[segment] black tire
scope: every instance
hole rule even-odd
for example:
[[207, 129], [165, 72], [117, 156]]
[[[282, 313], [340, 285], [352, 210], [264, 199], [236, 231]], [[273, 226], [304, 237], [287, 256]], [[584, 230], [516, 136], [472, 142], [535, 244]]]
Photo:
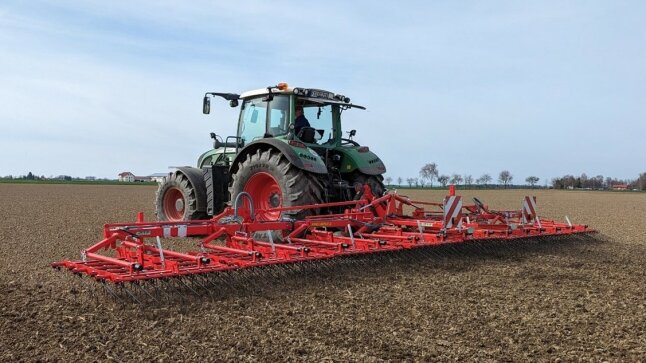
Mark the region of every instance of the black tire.
[[179, 172], [172, 172], [165, 178], [164, 182], [160, 184], [156, 193], [155, 202], [155, 212], [158, 220], [163, 221], [175, 221], [205, 219], [207, 217], [205, 213], [197, 210], [197, 201], [196, 192], [193, 186], [185, 175]]
[[[312, 204], [318, 204], [323, 202], [322, 198], [323, 190], [315, 176], [292, 165], [282, 153], [274, 149], [259, 149], [254, 153], [249, 153], [232, 176], [232, 182], [229, 190], [233, 204], [237, 195], [245, 190], [254, 196], [262, 195], [263, 191], [249, 189], [255, 182], [249, 183], [253, 178], [266, 177], [266, 174], [271, 175], [280, 190], [279, 203], [274, 198], [277, 194], [270, 196], [267, 201], [254, 199], [254, 208], [257, 209], [263, 206], [275, 207], [279, 205], [285, 207]], [[301, 219], [308, 215], [316, 214], [318, 210], [312, 209], [284, 212], [283, 215], [293, 218]], [[277, 219], [281, 216], [269, 214], [258, 218], [268, 220]], [[256, 176], [263, 172], [265, 176]]]
[[386, 190], [386, 189], [383, 183], [383, 175], [368, 175], [360, 173], [357, 173], [353, 179], [351, 184], [359, 183], [363, 185], [367, 183], [370, 187], [373, 194], [376, 198], [383, 196]]

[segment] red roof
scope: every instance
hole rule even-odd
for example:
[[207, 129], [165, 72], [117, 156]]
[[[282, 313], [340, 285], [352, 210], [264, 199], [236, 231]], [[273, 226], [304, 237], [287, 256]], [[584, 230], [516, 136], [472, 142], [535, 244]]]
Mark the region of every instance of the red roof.
[[119, 174], [118, 175], [118, 176], [122, 177], [124, 176], [131, 175], [135, 176], [130, 172], [123, 172]]

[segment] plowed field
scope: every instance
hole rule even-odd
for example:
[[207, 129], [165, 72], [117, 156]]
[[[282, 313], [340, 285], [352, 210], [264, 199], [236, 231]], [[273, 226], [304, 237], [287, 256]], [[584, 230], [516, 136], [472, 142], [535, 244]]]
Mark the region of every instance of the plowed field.
[[[277, 276], [260, 271], [247, 280], [232, 281], [232, 287], [210, 298], [188, 297], [183, 303], [145, 307], [93, 299], [79, 279], [48, 267], [52, 261], [78, 257], [81, 249], [99, 240], [103, 223], [133, 221], [138, 210], [152, 218], [154, 186], [0, 185], [0, 361], [62, 360], [228, 361], [361, 361], [404, 360], [427, 361], [453, 359], [470, 360], [544, 360], [645, 361], [646, 357], [646, 193], [622, 193], [537, 191], [539, 212], [542, 216], [561, 219], [567, 214], [573, 222], [589, 224], [601, 232], [600, 237], [548, 242], [525, 241], [483, 249], [466, 246], [454, 250], [440, 249], [433, 255], [345, 260], [324, 268], [315, 266]], [[525, 191], [464, 191], [463, 196], [477, 195], [486, 203], [495, 208], [518, 208]], [[441, 200], [444, 192], [409, 192], [410, 196]]]

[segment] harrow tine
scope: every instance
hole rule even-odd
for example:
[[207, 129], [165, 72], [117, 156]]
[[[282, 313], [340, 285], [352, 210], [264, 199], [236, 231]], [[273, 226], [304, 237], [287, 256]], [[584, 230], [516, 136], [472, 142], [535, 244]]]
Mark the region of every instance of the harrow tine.
[[186, 283], [185, 278], [185, 276], [182, 276], [177, 278], [177, 280], [180, 282], [187, 288], [197, 296], [201, 296], [199, 293]]
[[137, 282], [133, 282], [132, 286], [133, 285], [140, 289], [143, 292], [155, 302], [158, 303], [159, 301], [151, 294], [144, 288], [146, 287], [141, 286], [141, 284]]
[[234, 291], [234, 287], [232, 284], [233, 275], [231, 271], [225, 271], [223, 276], [219, 279], [221, 284], [220, 286], [221, 290], [223, 287], [228, 291]]
[[220, 295], [221, 291], [221, 287], [217, 282], [217, 276], [218, 275], [214, 274], [203, 275], [204, 281], [208, 284], [209, 284], [212, 295]]
[[155, 291], [160, 300], [163, 299], [167, 302], [171, 302], [172, 301], [173, 293], [172, 287], [169, 287], [169, 282], [165, 279], [155, 279], [157, 280], [153, 280]]
[[199, 279], [200, 279], [199, 275], [187, 275], [188, 278], [192, 283], [205, 291], [206, 295], [211, 295], [211, 290], [206, 287]]
[[98, 300], [95, 293], [96, 286], [95, 285], [88, 282], [85, 278], [81, 277], [79, 280], [83, 286], [83, 292], [87, 292], [90, 296], [89, 295], [89, 300], [92, 301], [96, 299]]
[[110, 283], [105, 283], [104, 285], [105, 291], [109, 294], [120, 303], [125, 303], [126, 301], [120, 296], [116, 290], [117, 289], [115, 285], [115, 290], [113, 290], [107, 285]]
[[[176, 279], [178, 278], [173, 278], [166, 281], [165, 280], [166, 286], [169, 286], [173, 293], [176, 293], [180, 300], [181, 305], [184, 305], [185, 301], [184, 298], [184, 294], [175, 286], [176, 284]], [[174, 296], [172, 294], [168, 296], [170, 297]]]
[[120, 287], [121, 290], [126, 293], [126, 295], [130, 297], [134, 303], [141, 304], [141, 301], [138, 299], [136, 297], [133, 293], [131, 293], [128, 287], [123, 284], [121, 284]]
[[149, 286], [152, 291], [150, 294], [156, 302], [161, 303], [164, 297], [158, 284], [163, 284], [162, 280], [157, 279], [153, 279], [149, 281], [147, 281], [147, 285]]

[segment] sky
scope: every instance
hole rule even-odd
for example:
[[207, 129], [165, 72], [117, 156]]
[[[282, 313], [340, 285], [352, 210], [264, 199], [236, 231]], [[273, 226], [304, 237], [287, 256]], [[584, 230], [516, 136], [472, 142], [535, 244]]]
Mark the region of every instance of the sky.
[[375, 1], [351, 2], [245, 1], [22, 1], [6, 0], [0, 4], [0, 176], [21, 174], [113, 177], [125, 170], [141, 176], [168, 171], [168, 166], [195, 165], [200, 154], [213, 146], [208, 134], [234, 135], [238, 109], [230, 108], [223, 100], [213, 99], [211, 116], [200, 113], [204, 91], [240, 92], [285, 82], [293, 86], [325, 89], [346, 95], [368, 109], [344, 112], [344, 130], [357, 129], [356, 140], [381, 156], [392, 179], [416, 177], [424, 164], [435, 161], [441, 174], [497, 175], [506, 168], [520, 184], [530, 175], [541, 177], [540, 184], [563, 174], [633, 178], [646, 171], [646, 112], [646, 1]]

